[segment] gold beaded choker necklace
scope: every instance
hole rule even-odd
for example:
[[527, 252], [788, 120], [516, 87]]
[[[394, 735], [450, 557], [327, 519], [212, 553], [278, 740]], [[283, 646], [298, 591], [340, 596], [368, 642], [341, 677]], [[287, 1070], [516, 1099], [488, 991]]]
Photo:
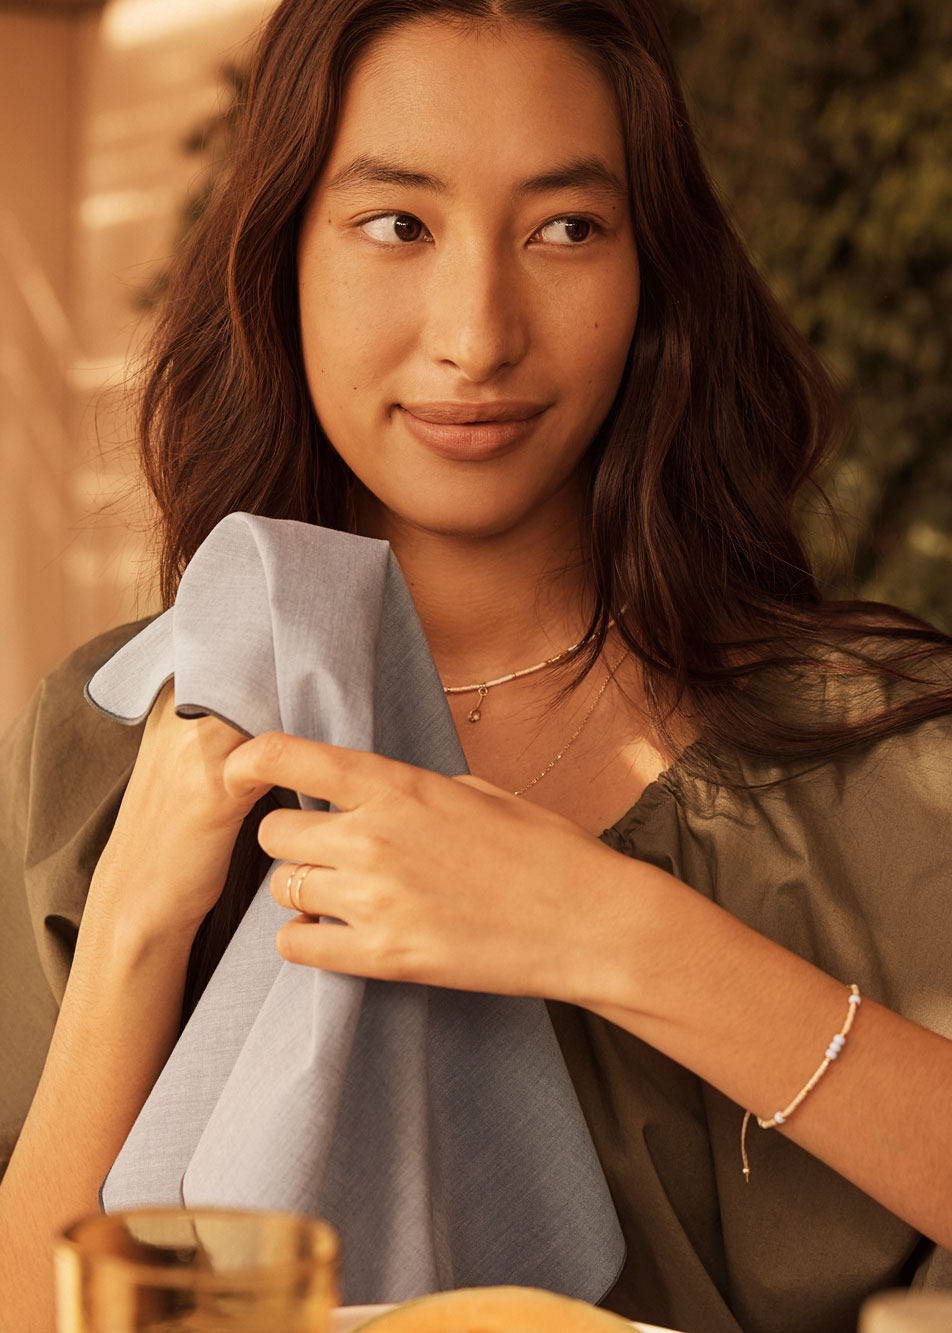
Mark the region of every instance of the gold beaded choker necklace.
[[[532, 666], [508, 674], [495, 679], [465, 686], [443, 687], [444, 695], [456, 695], [477, 692], [479, 697], [476, 703], [467, 715], [467, 720], [472, 723], [478, 723], [482, 716], [482, 706], [491, 688], [532, 674], [557, 663], [578, 649], [585, 640], [581, 640], [558, 653]], [[615, 624], [612, 618], [605, 627], [609, 629]]]
[[537, 664], [495, 679], [467, 686], [443, 687], [444, 695], [454, 695], [477, 692], [479, 697], [475, 705], [467, 714], [467, 720], [472, 723], [480, 722], [482, 714], [482, 704], [491, 688], [535, 673], [562, 660], [581, 645], [582, 641]]

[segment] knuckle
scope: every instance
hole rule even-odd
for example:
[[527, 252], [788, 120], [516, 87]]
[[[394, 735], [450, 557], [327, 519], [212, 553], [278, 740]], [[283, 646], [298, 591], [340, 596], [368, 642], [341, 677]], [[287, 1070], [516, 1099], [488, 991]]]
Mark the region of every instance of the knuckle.
[[384, 823], [378, 820], [373, 827], [359, 830], [354, 836], [351, 853], [355, 865], [365, 871], [377, 871], [393, 868], [396, 856], [396, 839]]
[[392, 919], [393, 915], [400, 905], [400, 897], [393, 884], [385, 879], [374, 884], [372, 889], [366, 894], [365, 910], [369, 918], [381, 922]]
[[428, 781], [433, 775], [409, 765], [394, 765], [376, 790], [376, 809], [385, 819], [389, 819], [399, 825], [412, 815], [414, 807], [420, 807], [426, 804], [432, 791]]
[[348, 842], [348, 851], [351, 862], [356, 868], [365, 871], [372, 870], [379, 862], [379, 837], [374, 831], [360, 830], [349, 835]]
[[233, 798], [242, 798], [261, 789], [268, 780], [268, 776], [286, 752], [290, 738], [279, 732], [266, 732], [245, 742], [240, 742], [220, 761], [220, 769], [223, 786]]
[[415, 975], [412, 954], [405, 944], [390, 931], [382, 928], [371, 931], [367, 944], [369, 956], [373, 959], [375, 973], [397, 982], [413, 981]]
[[432, 775], [422, 769], [409, 765], [405, 765], [400, 772], [399, 781], [399, 789], [406, 798], [415, 802], [421, 802], [425, 799]]
[[288, 751], [291, 738], [287, 734], [275, 731], [263, 732], [255, 738], [250, 748], [250, 752], [255, 758], [258, 764], [270, 764], [278, 762], [284, 758]]

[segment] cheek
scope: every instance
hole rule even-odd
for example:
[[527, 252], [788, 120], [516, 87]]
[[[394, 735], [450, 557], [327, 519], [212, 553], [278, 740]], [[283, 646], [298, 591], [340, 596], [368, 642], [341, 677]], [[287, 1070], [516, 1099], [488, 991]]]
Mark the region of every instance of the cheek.
[[559, 342], [559, 358], [565, 378], [585, 387], [586, 395], [595, 411], [607, 411], [615, 394], [626, 363], [637, 320], [639, 295], [638, 268], [633, 264], [611, 272], [595, 282], [581, 286], [566, 303], [554, 328]]
[[564, 263], [564, 273], [558, 272], [559, 264], [553, 263], [554, 273], [546, 274], [537, 292], [545, 302], [547, 323], [561, 328], [569, 340], [597, 342], [602, 353], [621, 343], [629, 342], [636, 322], [640, 291], [640, 276], [637, 255], [632, 238], [618, 239], [609, 249], [575, 261], [574, 255]]
[[614, 270], [606, 274], [598, 293], [598, 310], [594, 312], [594, 335], [605, 352], [621, 347], [623, 359], [631, 340], [637, 319], [640, 295], [640, 271], [634, 247], [620, 259]]
[[348, 271], [345, 266], [312, 264], [302, 282], [300, 296], [302, 346], [309, 385], [319, 415], [367, 413], [371, 401], [361, 392], [378, 385], [398, 363], [407, 340], [407, 319], [399, 304], [381, 301], [379, 285]]

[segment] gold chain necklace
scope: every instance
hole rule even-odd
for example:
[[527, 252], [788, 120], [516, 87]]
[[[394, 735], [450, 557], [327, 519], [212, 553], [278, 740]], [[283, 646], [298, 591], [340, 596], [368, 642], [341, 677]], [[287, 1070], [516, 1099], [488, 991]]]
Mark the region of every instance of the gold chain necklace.
[[578, 737], [591, 717], [595, 709], [621, 664], [628, 655], [627, 651], [614, 667], [610, 669], [592, 703], [573, 734], [564, 744], [559, 752], [537, 776], [524, 786], [512, 793], [516, 796], [521, 796], [540, 782], [562, 758]]
[[[465, 686], [443, 687], [444, 695], [454, 695], [477, 692], [479, 697], [476, 703], [467, 715], [467, 720], [472, 723], [477, 723], [482, 715], [482, 705], [491, 688], [529, 675], [555, 664], [578, 649], [585, 640], [581, 640], [555, 655], [536, 664], [492, 680]], [[610, 629], [615, 623], [612, 618], [605, 628]]]

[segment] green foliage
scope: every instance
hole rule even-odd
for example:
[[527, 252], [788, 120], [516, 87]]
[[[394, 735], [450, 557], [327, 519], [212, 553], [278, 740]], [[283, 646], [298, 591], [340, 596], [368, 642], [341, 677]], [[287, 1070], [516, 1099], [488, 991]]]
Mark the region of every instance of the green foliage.
[[858, 431], [827, 481], [855, 562], [856, 582], [850, 579], [849, 558], [818, 536], [819, 554], [831, 571], [828, 588], [833, 595], [858, 595], [898, 603], [952, 631], [952, 218], [952, 4], [922, 0], [672, 0], [672, 28], [681, 67], [712, 174], [760, 268], [803, 332], [856, 392]]

